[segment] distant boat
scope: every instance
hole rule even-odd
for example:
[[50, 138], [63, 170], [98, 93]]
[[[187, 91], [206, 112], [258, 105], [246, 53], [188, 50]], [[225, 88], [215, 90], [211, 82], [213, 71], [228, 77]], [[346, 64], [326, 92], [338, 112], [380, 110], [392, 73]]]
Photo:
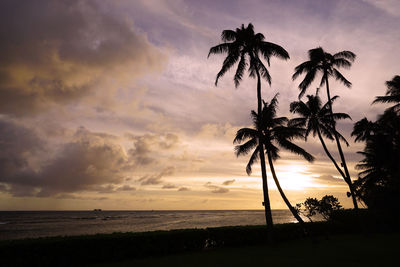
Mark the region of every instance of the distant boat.
[[102, 209], [95, 209], [92, 211], [98, 212], [102, 211]]

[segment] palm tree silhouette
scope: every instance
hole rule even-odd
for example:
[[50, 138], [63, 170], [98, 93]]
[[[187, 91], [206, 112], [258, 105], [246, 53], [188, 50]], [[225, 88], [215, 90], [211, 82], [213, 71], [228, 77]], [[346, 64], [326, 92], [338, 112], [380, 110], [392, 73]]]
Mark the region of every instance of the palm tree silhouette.
[[351, 83], [336, 69], [341, 67], [346, 68], [350, 68], [356, 56], [352, 51], [342, 51], [332, 55], [326, 52], [320, 47], [308, 51], [309, 60], [297, 66], [292, 77], [293, 81], [302, 74], [305, 73], [305, 76], [303, 80], [299, 85], [300, 92], [299, 97], [300, 99], [314, 80], [317, 73], [322, 73], [322, 78], [320, 82], [320, 87], [324, 84], [326, 85], [326, 89], [328, 100], [328, 107], [331, 117], [331, 125], [334, 138], [335, 139], [345, 176], [345, 180], [349, 187], [353, 202], [354, 208], [358, 211], [358, 206], [354, 191], [353, 185], [350, 176], [344, 155], [336, 129], [335, 121], [332, 108], [332, 100], [330, 96], [329, 81], [328, 77], [333, 77], [337, 80], [343, 83], [346, 87], [351, 87]]
[[397, 112], [398, 111], [400, 111], [400, 76], [396, 75], [392, 80], [386, 82], [387, 89], [386, 96], [379, 96], [373, 101], [373, 105], [375, 103], [395, 103], [394, 107], [389, 108]]
[[276, 117], [277, 99], [278, 94], [273, 97], [270, 103], [265, 102], [262, 111], [260, 115], [253, 110], [251, 113], [254, 128], [243, 128], [238, 131], [234, 140], [234, 143], [240, 144], [235, 147], [236, 156], [247, 155], [254, 149], [246, 167], [247, 174], [250, 175], [252, 171], [252, 166], [258, 159], [264, 148], [267, 155], [268, 161], [272, 175], [279, 192], [285, 203], [294, 216], [300, 223], [304, 223], [296, 209], [293, 208], [283, 191], [281, 187], [275, 171], [273, 162], [279, 158], [279, 150], [278, 146], [297, 154], [300, 155], [309, 161], [313, 161], [314, 157], [303, 149], [292, 142], [293, 138], [304, 138], [304, 134], [305, 130], [302, 128], [287, 126], [288, 119], [285, 117]]
[[[289, 58], [289, 54], [285, 49], [278, 45], [270, 42], [266, 42], [263, 34], [254, 32], [254, 26], [250, 23], [246, 28], [243, 23], [240, 28], [236, 28], [236, 30], [224, 30], [221, 35], [222, 43], [209, 49], [208, 57], [212, 54], [227, 54], [220, 71], [218, 72], [215, 83], [217, 85], [220, 78], [231, 68], [237, 63], [237, 68], [234, 77], [235, 87], [238, 87], [242, 79], [245, 70], [248, 69], [250, 77], [257, 78], [257, 92], [258, 114], [261, 114], [262, 107], [261, 86], [261, 76], [271, 85], [271, 77], [267, 68], [261, 59], [262, 57], [270, 67], [270, 57], [275, 56], [285, 60]], [[272, 219], [268, 189], [265, 162], [265, 157], [264, 153], [259, 153], [263, 185], [263, 193], [265, 212], [265, 216], [268, 229], [271, 231], [273, 223]], [[260, 151], [264, 151], [262, 142], [260, 142]]]
[[[307, 95], [307, 102], [305, 103], [301, 100], [292, 102], [290, 105], [290, 112], [300, 115], [302, 117], [291, 119], [288, 124], [295, 127], [305, 127], [305, 140], [311, 132], [314, 137], [317, 135], [327, 156], [332, 162], [345, 181], [346, 179], [345, 174], [339, 166], [334, 158], [329, 151], [326, 145], [323, 137], [324, 137], [330, 140], [334, 140], [334, 136], [331, 121], [331, 115], [328, 106], [328, 102], [322, 106], [321, 100], [317, 93], [316, 95]], [[345, 113], [333, 113], [333, 117], [335, 120], [344, 119], [351, 119], [349, 115]], [[336, 131], [337, 136], [348, 145], [348, 143], [340, 133]], [[332, 104], [339, 96], [334, 96], [331, 100]]]
[[383, 114], [379, 116], [376, 122], [369, 121], [365, 118], [359, 121], [355, 125], [351, 136], [356, 136], [356, 141], [366, 141], [364, 150], [357, 153], [362, 154], [363, 158], [356, 166], [360, 171], [358, 180], [354, 183], [357, 190], [357, 194], [369, 207], [392, 211], [398, 210], [397, 201], [400, 190], [400, 167], [398, 163], [400, 156], [400, 115], [390, 107]]
[[355, 136], [355, 142], [364, 141], [369, 140], [374, 133], [374, 132], [378, 131], [379, 126], [375, 123], [371, 121], [369, 121], [365, 116], [364, 118], [354, 124], [353, 130], [351, 134], [351, 136]]

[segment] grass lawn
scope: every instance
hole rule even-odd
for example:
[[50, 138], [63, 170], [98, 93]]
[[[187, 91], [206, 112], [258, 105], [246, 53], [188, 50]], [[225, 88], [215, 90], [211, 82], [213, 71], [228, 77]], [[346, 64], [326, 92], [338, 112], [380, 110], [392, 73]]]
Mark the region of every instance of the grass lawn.
[[376, 234], [367, 236], [361, 235], [345, 235], [331, 236], [328, 238], [320, 237], [316, 240], [306, 239], [289, 241], [273, 246], [253, 246], [233, 248], [222, 248], [199, 252], [187, 253], [151, 258], [138, 259], [126, 261], [91, 265], [92, 267], [109, 266], [115, 266], [119, 267], [126, 266], [185, 266], [185, 267], [240, 266], [325, 266], [400, 266], [400, 233], [392, 234]]

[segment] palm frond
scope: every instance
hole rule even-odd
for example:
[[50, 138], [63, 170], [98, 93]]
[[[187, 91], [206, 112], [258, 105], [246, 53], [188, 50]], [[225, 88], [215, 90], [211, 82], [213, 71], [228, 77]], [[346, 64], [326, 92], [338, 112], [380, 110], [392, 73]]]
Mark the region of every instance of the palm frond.
[[327, 55], [331, 55], [330, 54], [325, 52], [322, 47], [316, 47], [318, 48], [311, 49], [308, 51], [308, 55], [310, 59], [310, 61], [315, 62], [315, 63], [323, 61], [326, 57]]
[[251, 116], [253, 123], [254, 128], [258, 130], [261, 123], [261, 118], [258, 116], [257, 111], [256, 113], [253, 109], [251, 112]]
[[400, 94], [398, 95], [393, 95], [395, 96], [390, 95], [384, 96], [377, 96], [373, 102], [372, 103], [372, 104], [379, 103], [400, 103]]
[[335, 121], [338, 120], [344, 119], [348, 119], [352, 120], [352, 119], [348, 114], [344, 113], [333, 113], [332, 116]]
[[308, 72], [314, 67], [313, 62], [309, 61], [306, 61], [295, 67], [295, 72], [292, 76], [292, 80], [294, 80], [299, 76], [304, 73]]
[[347, 87], [351, 87], [352, 83], [345, 78], [335, 67], [333, 70], [333, 74], [336, 80], [340, 81], [341, 82]]
[[236, 40], [237, 34], [235, 31], [231, 30], [224, 30], [223, 32], [222, 30], [221, 37], [222, 41], [226, 42], [231, 41], [232, 41]]
[[[329, 100], [321, 107], [321, 111], [322, 110], [325, 112], [330, 112], [329, 107]], [[340, 97], [336, 95], [336, 96], [331, 97], [331, 103], [333, 106], [333, 103]]]
[[339, 58], [334, 60], [333, 65], [339, 68], [342, 67], [346, 69], [349, 69], [350, 68], [352, 64], [349, 60], [343, 58]]
[[232, 46], [232, 44], [230, 43], [224, 43], [220, 44], [210, 48], [207, 58], [212, 54], [217, 54], [228, 53], [229, 51], [230, 46]]
[[294, 127], [280, 126], [276, 126], [278, 127], [274, 127], [272, 131], [273, 132], [273, 136], [277, 139], [282, 138], [289, 140], [296, 138], [304, 138], [305, 133], [306, 131], [304, 128], [300, 127]]
[[246, 167], [246, 173], [249, 175], [251, 175], [252, 171], [252, 165], [257, 162], [259, 158], [259, 154], [260, 148], [258, 145], [257, 147], [252, 154], [250, 158]]
[[262, 60], [258, 59], [257, 65], [261, 75], [268, 83], [270, 86], [271, 84], [271, 78], [270, 74], [268, 70], [265, 66], [261, 61]]
[[306, 123], [307, 123], [307, 119], [305, 118], [295, 118], [288, 121], [288, 126], [291, 127], [305, 127]]
[[226, 58], [224, 61], [221, 69], [217, 75], [215, 83], [216, 86], [218, 83], [219, 78], [223, 76], [238, 60], [239, 58], [239, 54], [237, 53], [230, 53]]
[[254, 35], [254, 38], [255, 42], [259, 43], [264, 42], [262, 41], [266, 38], [265, 37], [262, 33], [258, 33]]
[[326, 85], [326, 82], [328, 79], [329, 74], [325, 72], [324, 71], [320, 82], [319, 88], [320, 87], [322, 87], [325, 83]]
[[266, 147], [267, 152], [269, 152], [271, 156], [271, 159], [274, 161], [280, 158], [279, 153], [279, 148], [273, 145], [274, 144], [270, 144], [269, 144], [267, 149]]
[[349, 144], [342, 134], [340, 132], [336, 131], [337, 137], [338, 135], [339, 140], [343, 141], [346, 145], [347, 146], [349, 146]]
[[295, 113], [293, 114], [298, 114], [304, 117], [309, 116], [310, 114], [310, 110], [307, 104], [302, 101], [293, 101], [295, 102], [291, 102], [290, 107], [290, 112]]
[[[331, 127], [326, 126], [329, 124], [321, 124], [318, 126], [322, 135], [327, 138], [331, 140], [335, 140], [334, 139]], [[330, 124], [330, 121], [329, 122]]]
[[286, 117], [277, 117], [279, 118], [274, 118], [272, 121], [271, 125], [274, 126], [280, 126], [285, 124], [288, 123], [289, 119]]
[[261, 42], [259, 45], [259, 47], [260, 51], [266, 60], [269, 60], [270, 56], [274, 56], [279, 58], [285, 60], [289, 59], [290, 57], [287, 51], [282, 47], [276, 44], [269, 42]]
[[252, 149], [258, 145], [258, 143], [257, 138], [253, 138], [243, 144], [235, 146], [235, 153], [237, 157], [241, 156], [242, 155], [247, 155]]
[[315, 128], [311, 126], [313, 125], [310, 124], [310, 120], [308, 124], [305, 128], [304, 139], [306, 142], [309, 135], [311, 131], [312, 133], [313, 131], [313, 136], [315, 136]]
[[299, 99], [304, 95], [306, 90], [314, 80], [315, 78], [317, 69], [315, 67], [308, 72], [307, 73], [302, 82], [298, 86], [300, 90]]
[[247, 64], [246, 59], [244, 54], [242, 54], [239, 62], [237, 68], [234, 78], [235, 87], [238, 87], [242, 79], [243, 75], [244, 72], [247, 66]]
[[343, 58], [351, 61], [352, 63], [355, 60], [356, 56], [353, 52], [349, 51], [345, 51], [347, 50], [343, 51], [337, 53], [332, 56], [336, 59], [338, 59]]
[[279, 93], [276, 93], [272, 99], [271, 100], [269, 104], [268, 103], [268, 108], [275, 111], [279, 103], [278, 100]]
[[293, 153], [297, 154], [301, 156], [310, 162], [313, 162], [315, 158], [309, 153], [307, 152], [302, 148], [293, 143], [286, 139], [282, 139], [280, 138], [276, 140], [278, 141], [279, 145]]
[[258, 133], [257, 130], [249, 128], [243, 128], [239, 130], [238, 130], [235, 137], [233, 141], [233, 143], [240, 143], [245, 140], [248, 139], [252, 139], [258, 137]]

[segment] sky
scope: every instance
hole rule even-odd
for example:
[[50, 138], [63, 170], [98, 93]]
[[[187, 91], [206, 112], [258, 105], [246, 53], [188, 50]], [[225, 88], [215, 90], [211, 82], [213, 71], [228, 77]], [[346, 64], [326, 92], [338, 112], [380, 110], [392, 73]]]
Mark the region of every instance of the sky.
[[[98, 208], [120, 210], [241, 209], [261, 209], [262, 193], [260, 168], [256, 165], [250, 177], [244, 171], [249, 157], [236, 158], [232, 142], [237, 130], [251, 125], [250, 111], [256, 109], [256, 81], [246, 75], [237, 89], [233, 82], [233, 71], [228, 72], [215, 87], [215, 78], [224, 59], [223, 55], [207, 57], [209, 48], [220, 43], [220, 32], [252, 23], [256, 31], [264, 34], [267, 41], [281, 45], [290, 53], [290, 61], [272, 58], [270, 69], [272, 84], [262, 83], [262, 96], [267, 101], [279, 92], [279, 115], [293, 118], [288, 105], [298, 99], [300, 79], [291, 81], [295, 66], [307, 60], [307, 50], [321, 46], [331, 54], [347, 49], [358, 55], [352, 67], [341, 72], [353, 85], [350, 89], [331, 80], [331, 94], [340, 96], [333, 110], [348, 113], [353, 119], [338, 124], [338, 129], [350, 142], [350, 146], [344, 148], [352, 178], [357, 179], [356, 163], [362, 158], [355, 152], [363, 149], [363, 143], [354, 143], [350, 135], [353, 123], [365, 117], [373, 121], [386, 107], [380, 104], [370, 105], [376, 95], [384, 95], [386, 81], [399, 74], [400, 50], [400, 2], [395, 0], [280, 1], [276, 0], [224, 1], [143, 0], [87, 1], [4, 1], [0, 5], [0, 210], [81, 210]], [[351, 208], [351, 200], [346, 197], [347, 187], [325, 155], [317, 139], [310, 137], [306, 143], [300, 139], [295, 142], [317, 157], [313, 164], [283, 150], [275, 164], [277, 175], [286, 194], [292, 204], [302, 202], [308, 197], [321, 197], [327, 194], [337, 196], [344, 207]], [[283, 209], [285, 205], [276, 189], [268, 169], [268, 179], [272, 209]], [[315, 81], [306, 93], [313, 94], [319, 83]], [[328, 147], [337, 158], [334, 144], [328, 141]], [[326, 102], [326, 96], [321, 89], [321, 98]]]

